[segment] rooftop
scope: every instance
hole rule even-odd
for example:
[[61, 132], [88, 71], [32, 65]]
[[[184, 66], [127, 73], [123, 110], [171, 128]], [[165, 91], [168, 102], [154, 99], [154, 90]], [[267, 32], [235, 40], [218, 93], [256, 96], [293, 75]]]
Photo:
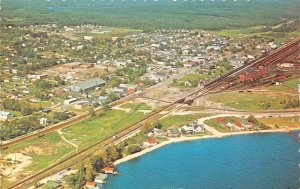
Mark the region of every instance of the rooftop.
[[9, 116], [11, 113], [12, 112], [0, 111], [0, 116]]
[[82, 89], [86, 89], [91, 88], [95, 86], [101, 85], [106, 83], [106, 81], [105, 81], [100, 78], [94, 78], [78, 83], [74, 84], [74, 86], [80, 87]]

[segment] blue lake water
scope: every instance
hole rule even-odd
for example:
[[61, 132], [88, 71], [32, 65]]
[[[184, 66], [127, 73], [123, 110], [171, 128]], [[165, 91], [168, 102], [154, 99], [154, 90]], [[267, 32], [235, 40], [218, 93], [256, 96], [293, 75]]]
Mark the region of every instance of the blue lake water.
[[299, 144], [286, 133], [273, 133], [271, 134], [264, 134], [244, 135], [229, 137], [218, 139], [206, 139], [194, 141], [171, 144], [140, 157], [130, 161], [120, 164], [117, 168], [121, 175], [110, 176], [104, 188], [109, 189], [187, 189], [215, 188], [224, 189], [228, 188], [249, 189], [267, 189], [276, 188], [280, 189], [289, 188], [293, 189], [300, 187], [299, 179], [300, 175], [299, 165], [300, 161]]

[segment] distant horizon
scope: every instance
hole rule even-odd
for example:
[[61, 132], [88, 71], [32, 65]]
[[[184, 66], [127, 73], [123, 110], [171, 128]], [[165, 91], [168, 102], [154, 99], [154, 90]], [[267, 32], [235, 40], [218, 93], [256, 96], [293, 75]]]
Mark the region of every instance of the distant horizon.
[[139, 29], [197, 29], [214, 30], [227, 29], [246, 28], [259, 25], [265, 25], [269, 26], [282, 22], [282, 18], [295, 19], [299, 19], [299, 2], [296, 0], [287, 1], [269, 0], [204, 0], [140, 0], [78, 0], [74, 1], [66, 0], [47, 0], [43, 1], [37, 0], [31, 0], [27, 1], [19, 0], [12, 0], [8, 1], [2, 1], [2, 25], [8, 24], [17, 25], [54, 23], [70, 25], [83, 24], [93, 24], [117, 27], [125, 27]]

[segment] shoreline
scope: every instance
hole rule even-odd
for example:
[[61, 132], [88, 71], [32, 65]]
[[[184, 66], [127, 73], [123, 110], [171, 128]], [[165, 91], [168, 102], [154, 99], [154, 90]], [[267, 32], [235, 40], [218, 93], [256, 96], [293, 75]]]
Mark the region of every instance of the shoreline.
[[[166, 141], [164, 141], [152, 147], [147, 148], [141, 151], [134, 154], [129, 155], [122, 158], [114, 162], [115, 167], [116, 166], [120, 164], [139, 157], [153, 151], [162, 147], [173, 143], [191, 141], [204, 139], [213, 138], [220, 138], [232, 136], [241, 135], [257, 134], [262, 133], [286, 133], [289, 131], [285, 129], [272, 129], [274, 130], [270, 130], [250, 131], [233, 132], [229, 133], [223, 133], [219, 135], [215, 135], [195, 136], [182, 136], [174, 138], [168, 138], [168, 140]], [[289, 130], [293, 131], [300, 130], [299, 128], [292, 128]]]

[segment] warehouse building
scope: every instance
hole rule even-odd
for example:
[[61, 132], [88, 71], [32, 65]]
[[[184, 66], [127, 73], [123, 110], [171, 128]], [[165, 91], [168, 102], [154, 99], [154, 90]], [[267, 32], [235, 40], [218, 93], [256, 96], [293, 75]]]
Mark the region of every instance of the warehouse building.
[[94, 78], [81, 82], [75, 84], [67, 87], [68, 88], [64, 88], [68, 91], [79, 92], [85, 92], [95, 89], [96, 87], [100, 87], [105, 86], [106, 82], [107, 81], [105, 81], [100, 78]]

